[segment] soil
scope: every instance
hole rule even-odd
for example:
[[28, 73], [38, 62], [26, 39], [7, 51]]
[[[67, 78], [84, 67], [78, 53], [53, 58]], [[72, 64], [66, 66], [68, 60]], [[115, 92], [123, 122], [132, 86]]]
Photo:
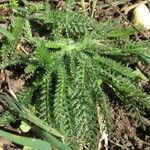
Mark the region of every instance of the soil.
[[[121, 104], [115, 103], [115, 100], [111, 97], [110, 101], [111, 101], [112, 122], [113, 122], [112, 132], [109, 137], [109, 145], [108, 149], [111, 150], [150, 150], [150, 112], [147, 112], [147, 115], [145, 116], [146, 120], [145, 119], [146, 124], [145, 128], [140, 127], [138, 123], [133, 118], [132, 114], [127, 110]], [[17, 92], [22, 89], [24, 84], [25, 84], [26, 78], [23, 73], [15, 75], [14, 70], [17, 71], [17, 69], [13, 68], [14, 69], [2, 70], [0, 73], [0, 88], [6, 91], [10, 88], [14, 90], [13, 91]], [[97, 21], [104, 21], [111, 17], [115, 18], [119, 16], [118, 12], [108, 5], [105, 0], [101, 0], [103, 1], [98, 1], [98, 5], [95, 12], [94, 17]], [[0, 138], [0, 150], [21, 150], [22, 148], [17, 145], [12, 143], [1, 137]], [[6, 18], [4, 22], [0, 22], [0, 26], [1, 25], [7, 29], [8, 23], [9, 25], [9, 20], [7, 19], [12, 13], [13, 15], [13, 10], [12, 10], [8, 8], [3, 8], [3, 10], [0, 6], [0, 11], [1, 15], [6, 16]], [[17, 133], [17, 134], [21, 134], [18, 123], [16, 122], [17, 123], [9, 124], [10, 125], [0, 127], [6, 130]], [[139, 83], [139, 87], [145, 92], [149, 94], [150, 94], [150, 80], [146, 80], [148, 81], [140, 81]], [[148, 77], [150, 77], [150, 66], [147, 65], [140, 62], [138, 64], [143, 73]], [[57, 8], [62, 10], [65, 6], [65, 2], [61, 0], [51, 0], [52, 5]], [[125, 10], [126, 7], [133, 4], [138, 1], [128, 1], [123, 3], [117, 4], [117, 8], [121, 11], [121, 10]], [[23, 41], [22, 40], [21, 46], [26, 49], [26, 52], [30, 53], [34, 48]], [[86, 9], [88, 14], [91, 15], [91, 7], [92, 1], [90, 1], [86, 0]], [[0, 103], [0, 116], [5, 110], [5, 102], [1, 100]], [[81, 7], [79, 3], [76, 3], [76, 4], [74, 9], [79, 12]], [[5, 39], [1, 36], [0, 37], [0, 45], [2, 44]], [[4, 4], [8, 0], [1, 0], [0, 4]], [[34, 1], [30, 1], [35, 3], [36, 2], [40, 0]], [[110, 1], [113, 3], [113, 0]]]
[[150, 127], [150, 126], [147, 126], [145, 130], [140, 127], [139, 127], [138, 123], [134, 120], [133, 119], [132, 114], [126, 110], [122, 106], [114, 104], [112, 108], [113, 124], [113, 132], [110, 137], [109, 144], [109, 149], [112, 150], [128, 149], [129, 150], [150, 150], [150, 130], [147, 129]]

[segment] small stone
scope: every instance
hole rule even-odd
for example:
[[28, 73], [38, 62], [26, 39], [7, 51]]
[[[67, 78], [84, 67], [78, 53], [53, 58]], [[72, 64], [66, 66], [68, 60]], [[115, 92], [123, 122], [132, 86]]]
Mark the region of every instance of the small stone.
[[148, 30], [150, 29], [150, 12], [148, 8], [145, 4], [142, 3], [140, 4], [134, 9], [133, 14], [134, 16], [133, 23], [138, 26], [141, 26]]

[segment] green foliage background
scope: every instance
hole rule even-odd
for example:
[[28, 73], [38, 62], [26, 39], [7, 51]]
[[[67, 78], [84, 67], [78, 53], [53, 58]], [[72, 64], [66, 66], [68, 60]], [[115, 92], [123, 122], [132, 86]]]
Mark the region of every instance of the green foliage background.
[[[118, 25], [123, 21], [120, 19], [116, 19], [115, 21], [111, 19], [106, 22], [98, 22], [84, 14], [79, 12], [73, 11], [74, 1], [68, 1], [65, 8], [62, 10], [54, 9], [47, 1], [43, 3], [42, 8], [33, 9], [34, 5], [32, 7], [24, 3], [25, 7], [21, 8], [15, 4], [10, 6], [16, 8], [16, 14], [11, 17], [9, 29], [10, 29], [11, 34], [5, 34], [8, 38], [2, 45], [0, 52], [0, 69], [4, 69], [16, 66], [24, 66], [25, 74], [30, 76], [28, 83], [22, 91], [17, 96], [21, 104], [25, 106], [30, 110], [30, 106], [35, 107], [34, 114], [44, 121], [60, 131], [64, 135], [71, 138], [64, 139], [64, 143], [74, 149], [79, 149], [82, 144], [87, 146], [89, 150], [95, 150], [98, 145], [100, 136], [99, 132], [98, 113], [104, 118], [105, 129], [109, 132], [111, 131], [111, 120], [110, 103], [108, 94], [104, 87], [108, 87], [112, 89], [112, 94], [117, 96], [119, 101], [129, 110], [132, 112], [134, 117], [141, 122], [145, 111], [150, 109], [150, 96], [138, 89], [137, 84], [136, 84], [139, 78], [130, 67], [129, 63], [134, 63], [133, 60], [137, 61], [141, 59], [148, 63], [150, 51], [149, 50], [150, 43], [148, 41], [136, 42], [129, 39], [130, 34], [137, 32], [130, 28], [118, 31]], [[27, 55], [17, 55], [15, 52], [16, 47], [20, 42], [20, 40], [24, 40], [32, 45], [33, 51]], [[97, 106], [100, 106], [100, 112], [97, 112]], [[43, 25], [40, 28], [38, 22], [39, 22]], [[38, 31], [38, 36], [34, 34]], [[126, 61], [127, 57], [131, 61]]]

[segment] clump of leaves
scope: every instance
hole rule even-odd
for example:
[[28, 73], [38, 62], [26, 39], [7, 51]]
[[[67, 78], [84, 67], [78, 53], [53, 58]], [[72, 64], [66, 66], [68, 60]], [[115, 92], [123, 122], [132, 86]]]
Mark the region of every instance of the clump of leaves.
[[[120, 20], [114, 22], [110, 21], [103, 23], [98, 23], [85, 15], [72, 10], [72, 1], [66, 4], [66, 9], [61, 11], [53, 8], [49, 8], [47, 1], [45, 9], [30, 15], [29, 11], [27, 17], [15, 17], [15, 24], [12, 23], [12, 33], [17, 38], [8, 40], [7, 42], [3, 44], [1, 54], [1, 68], [21, 64], [25, 65], [25, 72], [30, 75], [30, 82], [27, 86], [26, 89], [19, 93], [18, 98], [23, 105], [29, 106], [29, 104], [35, 106], [35, 114], [44, 121], [50, 124], [68, 137], [74, 137], [65, 139], [63, 142], [68, 145], [73, 149], [78, 149], [83, 145], [87, 145], [90, 150], [97, 148], [100, 135], [99, 134], [98, 113], [103, 116], [107, 131], [109, 131], [111, 126], [111, 118], [109, 106], [109, 99], [106, 92], [103, 89], [105, 85], [109, 86], [120, 102], [126, 106], [126, 108], [130, 110], [139, 121], [142, 121], [142, 114], [148, 109], [150, 109], [150, 97], [136, 87], [137, 76], [130, 67], [126, 67], [128, 62], [122, 62], [123, 58], [130, 57], [131, 59], [135, 59], [145, 58], [149, 61], [149, 42], [139, 42], [137, 43], [129, 40], [128, 37], [133, 30], [127, 29], [124, 33], [120, 32], [113, 32], [117, 29], [116, 27]], [[21, 37], [35, 47], [35, 51], [27, 56], [23, 56], [17, 57], [17, 62], [15, 59], [14, 50]], [[37, 22], [47, 28], [46, 32], [35, 37], [35, 28], [39, 29]], [[115, 35], [119, 35], [116, 44], [111, 38], [117, 37]], [[121, 39], [124, 34], [126, 35], [126, 39]], [[98, 105], [100, 109], [96, 109]], [[119, 42], [122, 42], [120, 46]]]

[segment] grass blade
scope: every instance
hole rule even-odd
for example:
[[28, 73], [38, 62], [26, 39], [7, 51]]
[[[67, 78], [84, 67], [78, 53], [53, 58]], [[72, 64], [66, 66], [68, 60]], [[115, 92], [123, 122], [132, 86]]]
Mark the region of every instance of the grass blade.
[[42, 130], [42, 131], [39, 132], [45, 137], [47, 141], [51, 143], [51, 145], [56, 147], [60, 149], [61, 150], [70, 150], [70, 148], [61, 142], [53, 136], [50, 134]]
[[146, 64], [150, 65], [150, 56], [148, 56], [144, 54], [140, 54], [139, 57], [139, 58], [145, 62]]
[[13, 107], [14, 111], [20, 114], [20, 116], [27, 120], [31, 122], [35, 125], [52, 134], [63, 139], [65, 138], [64, 135], [63, 135], [55, 129], [48, 124], [47, 124], [42, 120], [33, 114], [25, 107], [18, 101], [1, 92], [0, 93], [0, 97], [2, 97], [9, 105]]
[[0, 136], [2, 136], [7, 139], [11, 141], [20, 145], [26, 146], [32, 148], [38, 149], [39, 150], [43, 150], [44, 147], [44, 150], [51, 150], [51, 146], [50, 143], [47, 142], [39, 139], [37, 139], [26, 137], [15, 135], [11, 133], [5, 132], [7, 131], [0, 130]]

